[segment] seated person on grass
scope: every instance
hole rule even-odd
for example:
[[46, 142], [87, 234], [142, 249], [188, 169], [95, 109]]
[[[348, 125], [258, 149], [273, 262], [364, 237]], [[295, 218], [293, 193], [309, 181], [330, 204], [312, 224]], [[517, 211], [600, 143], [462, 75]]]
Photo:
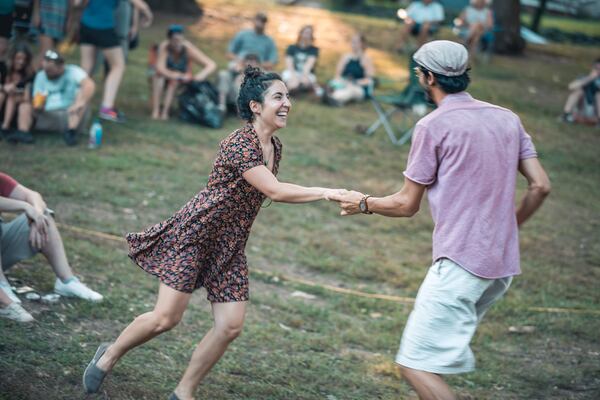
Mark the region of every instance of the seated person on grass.
[[[157, 49], [155, 70], [152, 79], [152, 118], [165, 120], [169, 119], [169, 111], [176, 91], [180, 84], [195, 81], [204, 81], [216, 68], [216, 63], [184, 37], [184, 28], [180, 25], [171, 25], [167, 32], [167, 39], [160, 44]], [[191, 69], [193, 62], [204, 68], [194, 76]], [[161, 98], [163, 106], [161, 113]]]
[[73, 146], [77, 143], [77, 132], [82, 132], [85, 118], [89, 111], [90, 102], [94, 93], [95, 86], [92, 80], [83, 69], [75, 65], [66, 65], [61, 55], [53, 50], [47, 50], [42, 63], [43, 67], [36, 75], [33, 86], [33, 101], [35, 125], [36, 130], [56, 132], [61, 132], [67, 145]]
[[3, 84], [0, 88], [0, 109], [5, 102], [4, 117], [1, 129], [3, 136], [12, 142], [19, 134], [18, 132], [12, 133], [11, 128], [15, 115], [17, 115], [17, 126], [18, 130], [22, 130], [27, 129], [28, 120], [31, 113], [31, 83], [34, 74], [32, 66], [32, 54], [28, 47], [24, 44], [18, 44], [11, 53], [9, 65], [6, 71], [0, 72], [3, 76], [0, 80]]
[[471, 0], [470, 5], [465, 8], [456, 21], [459, 29], [458, 35], [464, 40], [472, 59], [474, 55], [479, 52], [482, 42], [489, 46], [493, 40], [493, 36], [494, 20], [492, 11], [487, 5], [487, 0]]
[[405, 51], [406, 42], [408, 39], [409, 35], [416, 36], [419, 47], [431, 39], [445, 18], [443, 6], [438, 2], [431, 0], [424, 0], [420, 1], [413, 1], [406, 10], [406, 15], [403, 16], [404, 24], [401, 30], [397, 49], [401, 52]]
[[563, 114], [561, 117], [562, 122], [571, 123], [579, 121], [583, 122], [600, 124], [600, 57], [594, 61], [590, 73], [571, 82], [568, 87], [570, 92], [564, 107]]
[[322, 94], [323, 90], [318, 84], [317, 79], [314, 73], [314, 69], [319, 55], [319, 48], [314, 46], [313, 27], [310, 25], [306, 25], [300, 30], [296, 44], [288, 46], [285, 60], [286, 68], [281, 75], [290, 92], [312, 90], [314, 90], [315, 94], [320, 97]]
[[342, 56], [336, 68], [336, 73], [335, 78], [328, 83], [323, 99], [325, 103], [335, 106], [341, 106], [351, 101], [361, 101], [367, 99], [370, 95], [373, 89], [375, 72], [373, 62], [371, 58], [366, 52], [367, 45], [365, 37], [360, 34], [355, 34], [351, 40], [351, 45], [352, 51]]
[[3, 272], [17, 263], [30, 258], [40, 252], [45, 256], [57, 277], [54, 286], [54, 291], [62, 296], [79, 298], [95, 302], [103, 300], [103, 296], [87, 287], [75, 277], [67, 259], [61, 236], [52, 217], [52, 212], [48, 209], [44, 200], [40, 194], [20, 184], [7, 174], [0, 172], [0, 212], [20, 213], [17, 217], [8, 222], [0, 221], [0, 286], [0, 316], [22, 322], [32, 321], [33, 317], [20, 305], [21, 301], [12, 290]]
[[254, 29], [250, 29], [239, 31], [230, 42], [228, 48], [227, 56], [230, 61], [226, 70], [220, 70], [218, 76], [219, 106], [220, 110], [224, 112], [227, 110], [227, 106], [236, 107], [237, 100], [240, 86], [236, 81], [236, 77], [242, 73], [246, 66], [244, 59], [248, 54], [252, 54], [259, 59], [260, 68], [266, 71], [271, 71], [278, 61], [278, 55], [275, 43], [271, 37], [265, 34], [265, 29], [267, 21], [267, 15], [259, 11], [255, 16], [253, 20], [254, 24]]

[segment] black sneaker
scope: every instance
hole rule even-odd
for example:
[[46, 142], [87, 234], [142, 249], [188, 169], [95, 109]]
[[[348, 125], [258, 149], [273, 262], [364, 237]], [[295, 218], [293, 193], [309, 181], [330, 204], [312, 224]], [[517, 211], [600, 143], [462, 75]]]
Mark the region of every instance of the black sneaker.
[[7, 138], [10, 133], [10, 130], [6, 129], [4, 129], [0, 128], [0, 140]]
[[70, 129], [65, 132], [64, 131], [63, 138], [65, 142], [68, 146], [75, 146], [77, 143], [77, 135], [75, 131]]
[[33, 144], [34, 140], [33, 136], [30, 132], [26, 132], [17, 130], [6, 137], [7, 141], [14, 144], [19, 143]]

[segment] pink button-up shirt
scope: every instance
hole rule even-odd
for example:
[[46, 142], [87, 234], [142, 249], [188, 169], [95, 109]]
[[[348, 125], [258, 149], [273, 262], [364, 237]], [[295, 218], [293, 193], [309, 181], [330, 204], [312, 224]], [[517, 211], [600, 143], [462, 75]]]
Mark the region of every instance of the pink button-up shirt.
[[433, 261], [445, 257], [454, 261], [478, 277], [493, 279], [520, 274], [518, 234], [515, 205], [515, 188], [519, 161], [528, 158], [538, 157], [531, 139], [525, 131], [518, 117], [511, 110], [473, 99], [466, 91], [446, 96], [436, 109], [417, 123], [414, 133], [406, 170], [404, 174], [408, 179], [427, 186], [429, 203], [435, 227], [433, 234]]

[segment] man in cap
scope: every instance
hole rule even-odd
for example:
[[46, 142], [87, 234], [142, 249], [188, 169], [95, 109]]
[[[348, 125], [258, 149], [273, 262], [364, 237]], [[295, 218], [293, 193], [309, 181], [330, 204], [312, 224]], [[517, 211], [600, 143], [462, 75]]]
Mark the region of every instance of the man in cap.
[[[549, 179], [539, 162], [530, 137], [525, 131], [517, 115], [506, 109], [472, 98], [465, 90], [469, 83], [467, 49], [458, 43], [440, 40], [424, 44], [414, 55], [419, 82], [437, 109], [419, 121], [415, 128], [402, 189], [395, 194], [379, 198], [352, 191], [332, 199], [341, 202], [342, 215], [363, 214], [378, 214], [391, 217], [411, 217], [418, 211], [423, 193], [427, 190], [429, 204], [435, 225], [433, 236], [433, 262], [418, 293], [414, 308], [407, 321], [396, 360], [404, 377], [423, 399], [455, 399], [453, 393], [440, 375], [468, 372], [474, 369], [475, 361], [469, 343], [486, 310], [506, 292], [514, 275], [520, 274], [518, 236], [518, 229], [540, 206], [550, 191]], [[529, 187], [517, 209], [514, 202], [517, 169], [528, 180]]]
[[258, 57], [260, 67], [267, 71], [272, 70], [278, 61], [278, 55], [275, 43], [271, 37], [265, 34], [265, 29], [267, 21], [267, 15], [259, 11], [253, 19], [254, 29], [248, 29], [238, 32], [230, 42], [228, 48], [227, 56], [230, 61], [227, 70], [220, 70], [218, 76], [219, 107], [222, 111], [226, 111], [227, 104], [235, 105], [239, 91], [239, 86], [235, 84], [236, 76], [242, 73], [247, 64], [245, 60], [247, 56]]
[[89, 105], [95, 90], [94, 83], [83, 69], [75, 65], [66, 65], [63, 57], [57, 52], [49, 49], [45, 54], [42, 63], [43, 69], [37, 72], [33, 85], [33, 115], [28, 115], [28, 128], [24, 131], [18, 131], [8, 137], [9, 141], [28, 143], [34, 142], [30, 129], [35, 122], [35, 130], [61, 132], [67, 145], [72, 146], [77, 143], [77, 132], [82, 130], [86, 115], [89, 111]]

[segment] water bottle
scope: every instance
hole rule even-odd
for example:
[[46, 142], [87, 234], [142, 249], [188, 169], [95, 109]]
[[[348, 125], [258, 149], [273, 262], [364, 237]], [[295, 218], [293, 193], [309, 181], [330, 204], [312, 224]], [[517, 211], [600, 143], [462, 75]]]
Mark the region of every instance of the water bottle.
[[89, 135], [88, 148], [93, 149], [100, 147], [102, 141], [102, 137], [103, 131], [102, 126], [99, 120], [96, 118], [90, 128]]

